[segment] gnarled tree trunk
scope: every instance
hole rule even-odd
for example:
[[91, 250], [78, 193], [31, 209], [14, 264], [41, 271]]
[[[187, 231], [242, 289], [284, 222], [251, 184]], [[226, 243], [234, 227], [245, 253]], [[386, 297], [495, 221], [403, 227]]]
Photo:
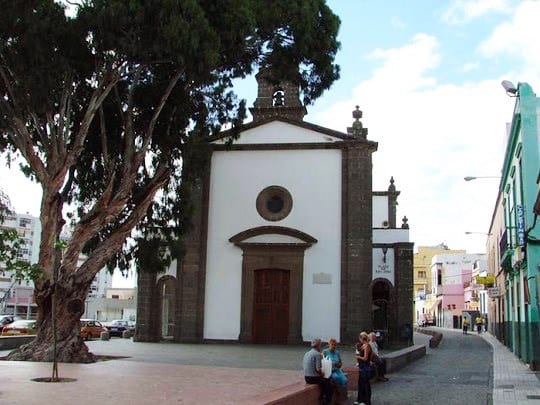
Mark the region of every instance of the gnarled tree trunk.
[[[58, 281], [56, 291], [56, 334], [57, 340], [56, 349], [58, 362], [69, 362], [86, 363], [95, 361], [95, 357], [88, 349], [80, 335], [80, 317], [84, 313], [85, 301], [89, 286], [88, 284], [72, 284], [71, 279]], [[47, 281], [43, 286], [36, 285], [35, 295], [38, 306], [37, 335], [35, 340], [14, 350], [7, 356], [7, 360], [38, 361], [44, 361], [49, 362], [53, 361], [53, 342], [54, 338], [52, 324], [52, 296], [53, 289]]]

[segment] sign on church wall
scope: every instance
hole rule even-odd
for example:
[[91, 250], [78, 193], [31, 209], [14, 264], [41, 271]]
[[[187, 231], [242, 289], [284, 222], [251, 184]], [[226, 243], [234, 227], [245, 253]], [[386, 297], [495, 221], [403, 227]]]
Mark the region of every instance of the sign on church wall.
[[313, 276], [313, 284], [332, 284], [332, 274], [328, 273], [324, 273], [320, 272], [322, 273], [314, 273]]
[[383, 278], [389, 280], [394, 286], [394, 269], [395, 265], [394, 254], [394, 249], [391, 247], [386, 247], [382, 248], [373, 248], [373, 280], [379, 278]]

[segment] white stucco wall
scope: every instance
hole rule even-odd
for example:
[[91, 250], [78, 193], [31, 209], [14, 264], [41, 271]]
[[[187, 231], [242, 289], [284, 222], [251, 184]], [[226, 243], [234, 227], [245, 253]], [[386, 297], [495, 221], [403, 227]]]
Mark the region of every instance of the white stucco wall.
[[373, 203], [372, 208], [373, 228], [384, 228], [383, 222], [388, 220], [388, 196], [382, 196], [374, 195], [372, 198]]
[[390, 243], [405, 242], [409, 242], [409, 229], [397, 228], [395, 229], [373, 229], [372, 233], [372, 237], [373, 243]]
[[[257, 226], [272, 225], [295, 228], [316, 238], [318, 242], [305, 251], [303, 286], [303, 321], [302, 330], [304, 341], [317, 336], [326, 339], [331, 336], [339, 338], [341, 247], [341, 151], [336, 149], [323, 150], [239, 151], [217, 151], [212, 156], [210, 185], [204, 328], [204, 337], [210, 339], [238, 339], [240, 331], [241, 278], [242, 250], [228, 241], [230, 237], [240, 232]], [[288, 217], [278, 222], [265, 221], [257, 212], [255, 202], [260, 191], [271, 185], [278, 185], [286, 188], [292, 195], [293, 207]], [[275, 122], [258, 128], [262, 132], [254, 134], [260, 142], [267, 143], [270, 139], [264, 139], [268, 130], [282, 140], [285, 135], [272, 131], [290, 129], [296, 134], [286, 139], [302, 139], [307, 131], [285, 124]], [[330, 273], [331, 284], [314, 284], [313, 273]], [[280, 242], [289, 237], [275, 236], [256, 238], [262, 240]]]
[[[241, 133], [239, 138], [233, 143], [238, 144], [266, 144], [301, 143], [325, 143], [342, 142], [342, 139], [334, 137], [283, 122], [279, 121], [272, 121], [272, 122], [247, 130]], [[227, 139], [223, 139], [215, 142], [218, 143], [224, 143]]]
[[373, 280], [379, 278], [383, 278], [388, 280], [393, 286], [395, 283], [395, 266], [394, 249], [390, 247], [387, 250], [386, 255], [386, 259], [382, 248], [373, 248], [372, 276]]

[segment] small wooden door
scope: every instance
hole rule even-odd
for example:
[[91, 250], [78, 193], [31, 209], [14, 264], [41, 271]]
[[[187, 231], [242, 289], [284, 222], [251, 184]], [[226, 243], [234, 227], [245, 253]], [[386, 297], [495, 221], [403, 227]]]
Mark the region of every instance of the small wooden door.
[[288, 341], [289, 327], [289, 314], [290, 272], [287, 270], [273, 269], [263, 269], [254, 272], [254, 300], [253, 323], [253, 342], [264, 344], [286, 344]]

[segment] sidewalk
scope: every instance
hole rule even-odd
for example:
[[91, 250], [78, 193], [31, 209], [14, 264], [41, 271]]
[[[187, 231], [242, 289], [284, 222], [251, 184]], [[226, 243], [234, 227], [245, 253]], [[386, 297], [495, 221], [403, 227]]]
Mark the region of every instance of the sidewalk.
[[490, 333], [484, 333], [480, 335], [493, 347], [493, 405], [525, 405], [540, 404], [540, 382], [536, 374], [532, 371], [505, 346], [501, 343]]

